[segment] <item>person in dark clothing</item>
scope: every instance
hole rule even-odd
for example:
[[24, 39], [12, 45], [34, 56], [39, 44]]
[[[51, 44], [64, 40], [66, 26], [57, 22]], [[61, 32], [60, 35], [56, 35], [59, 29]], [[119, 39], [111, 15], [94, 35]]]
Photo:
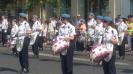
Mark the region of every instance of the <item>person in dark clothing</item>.
[[19, 13], [20, 19], [19, 17], [20, 22], [19, 20], [18, 34], [17, 32], [18, 36], [17, 43], [16, 44], [17, 50], [19, 53], [19, 60], [21, 67], [21, 68], [20, 72], [23, 73], [28, 73], [29, 71], [29, 64], [28, 57], [29, 59], [28, 54], [28, 47], [30, 42], [30, 38], [29, 38], [31, 34], [31, 29], [29, 24], [26, 19], [26, 14], [24, 13]]
[[75, 34], [76, 36], [75, 28], [69, 21], [69, 17], [70, 19], [69, 14], [63, 14], [62, 17], [63, 18], [61, 27], [59, 29], [59, 36], [65, 36], [65, 39], [70, 41], [70, 46], [67, 48], [68, 49], [60, 53], [62, 54], [60, 54], [61, 62], [62, 74], [73, 74], [73, 58], [75, 46]]

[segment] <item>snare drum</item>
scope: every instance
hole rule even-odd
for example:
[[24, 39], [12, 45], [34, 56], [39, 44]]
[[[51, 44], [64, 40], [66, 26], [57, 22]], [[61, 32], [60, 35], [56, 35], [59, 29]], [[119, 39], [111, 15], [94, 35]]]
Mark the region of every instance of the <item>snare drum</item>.
[[94, 47], [93, 47], [91, 51], [90, 52], [90, 58], [91, 62], [96, 63], [98, 63], [105, 58], [110, 54], [110, 51], [102, 45], [98, 45]]
[[53, 43], [52, 48], [53, 53], [56, 54], [60, 53], [66, 50], [69, 46], [69, 41], [63, 40], [65, 39], [61, 36], [57, 36], [57, 37], [53, 39]]

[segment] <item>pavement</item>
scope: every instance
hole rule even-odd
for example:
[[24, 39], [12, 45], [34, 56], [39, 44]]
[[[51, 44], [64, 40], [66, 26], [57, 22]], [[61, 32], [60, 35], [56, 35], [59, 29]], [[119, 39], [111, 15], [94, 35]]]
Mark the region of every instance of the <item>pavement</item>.
[[[42, 51], [40, 51], [40, 55], [39, 59], [33, 57], [33, 54], [31, 50], [29, 50], [29, 56], [30, 72], [27, 74], [62, 74], [61, 72], [61, 68], [59, 55], [53, 55], [51, 50], [49, 49], [45, 49]], [[75, 51], [74, 60], [74, 74], [103, 74], [103, 71], [101, 66], [99, 65], [97, 65], [90, 63], [88, 55], [84, 52]], [[20, 67], [20, 63], [19, 65], [18, 57], [17, 57], [13, 55], [12, 56], [11, 50], [5, 47], [0, 47], [0, 74], [21, 74], [19, 73]], [[132, 54], [128, 52], [126, 54], [126, 59], [124, 60], [120, 60], [117, 58], [116, 64], [117, 74], [133, 74], [133, 54]]]

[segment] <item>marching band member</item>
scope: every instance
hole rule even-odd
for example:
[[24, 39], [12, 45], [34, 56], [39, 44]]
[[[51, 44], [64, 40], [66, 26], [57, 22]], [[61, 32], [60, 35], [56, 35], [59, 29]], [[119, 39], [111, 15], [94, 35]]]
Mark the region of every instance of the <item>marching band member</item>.
[[44, 34], [43, 36], [44, 32], [43, 34], [44, 30], [44, 27], [42, 23], [41, 25], [41, 30], [39, 34], [39, 42], [38, 46], [40, 51], [43, 51], [43, 47], [44, 39]]
[[112, 22], [112, 18], [111, 18], [107, 16], [105, 16], [104, 19], [104, 24], [103, 22], [104, 27], [104, 31], [103, 40], [102, 42], [105, 47], [110, 51], [111, 51], [111, 52], [108, 57], [107, 57], [102, 61], [103, 71], [104, 69], [104, 74], [116, 74], [115, 60], [116, 58], [115, 49], [114, 44], [115, 46], [118, 42], [118, 35], [116, 29], [115, 30], [112, 26], [111, 28]]
[[32, 49], [35, 56], [35, 57], [39, 57], [39, 48], [38, 50], [39, 46], [39, 35], [42, 29], [42, 27], [40, 21], [38, 21], [38, 16], [37, 15], [33, 15], [32, 19], [33, 23], [32, 30], [32, 36], [31, 40], [30, 45], [32, 45]]
[[65, 36], [66, 41], [67, 40], [70, 40], [70, 45], [64, 53], [63, 51], [60, 55], [61, 61], [62, 70], [62, 74], [73, 74], [73, 59], [74, 51], [75, 41], [74, 41], [76, 33], [75, 31], [75, 27], [69, 22], [70, 15], [66, 14], [62, 14], [62, 20], [63, 18], [62, 23], [62, 24], [59, 30], [59, 35], [64, 36]]
[[10, 46], [10, 42], [11, 36], [10, 37], [11, 34], [12, 24], [9, 22], [8, 28], [6, 33], [7, 37], [6, 47], [9, 47]]
[[97, 24], [96, 24], [94, 36], [95, 36], [94, 40], [94, 44], [101, 44], [102, 40], [103, 32], [103, 16], [97, 16], [96, 19]]
[[121, 18], [120, 20], [119, 18], [119, 24], [117, 25], [118, 27], [117, 28], [119, 36], [118, 34], [119, 38], [119, 40], [118, 47], [120, 59], [124, 59], [125, 57], [125, 40], [126, 42], [125, 38], [126, 40], [125, 33], [127, 30], [127, 25], [124, 19], [125, 18]]
[[96, 25], [95, 15], [92, 13], [90, 13], [88, 17], [89, 19], [88, 24], [87, 22], [88, 30], [88, 34], [90, 38], [91, 36], [91, 39], [94, 35], [94, 29]]
[[7, 18], [6, 20], [5, 16], [2, 16], [2, 43], [4, 47], [7, 42], [7, 35], [8, 23]]
[[[93, 46], [96, 46], [102, 44], [102, 40], [104, 32], [103, 23], [103, 16], [97, 16], [96, 19], [97, 24], [96, 25], [94, 31], [93, 44]], [[101, 61], [97, 63], [99, 64], [100, 65], [101, 65], [102, 61]]]
[[30, 42], [30, 38], [29, 37], [31, 33], [31, 29], [28, 22], [27, 23], [26, 14], [24, 13], [19, 13], [20, 19], [19, 17], [20, 22], [19, 20], [18, 34], [18, 38], [16, 48], [17, 46], [17, 50], [19, 53], [19, 60], [21, 67], [21, 68], [20, 72], [24, 73], [28, 73], [29, 72], [29, 68], [28, 53], [28, 47]]
[[11, 43], [10, 41], [11, 46], [10, 46], [12, 49], [13, 54], [18, 55], [16, 47], [17, 34], [18, 30], [18, 26], [16, 22], [16, 19], [13, 19], [12, 22], [12, 27], [10, 37], [11, 35]]

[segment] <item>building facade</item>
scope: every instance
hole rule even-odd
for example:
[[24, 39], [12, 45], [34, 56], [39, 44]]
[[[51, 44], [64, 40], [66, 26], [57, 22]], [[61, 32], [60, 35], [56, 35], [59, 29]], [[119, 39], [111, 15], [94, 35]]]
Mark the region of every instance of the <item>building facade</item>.
[[[77, 16], [75, 15], [80, 14], [82, 17], [87, 19], [87, 17], [88, 13], [92, 12], [96, 14], [97, 15], [108, 15], [112, 17], [113, 18], [114, 18], [118, 15], [122, 15], [124, 17], [128, 16], [129, 14], [133, 14], [133, 0], [57, 0], [55, 1], [59, 1], [59, 6], [57, 10], [53, 5], [49, 3], [45, 3], [45, 5], [43, 5], [39, 2], [35, 5], [34, 6], [31, 10], [28, 11], [29, 16], [34, 15], [32, 14], [36, 14], [42, 18], [49, 18], [51, 16], [59, 14], [57, 15], [59, 15], [63, 13], [69, 13], [73, 16]], [[27, 0], [0, 0], [0, 14], [3, 14], [4, 12], [4, 15], [16, 16], [17, 14], [17, 13], [21, 12], [25, 12], [25, 4], [29, 1]], [[57, 12], [58, 10], [58, 14]]]
[[80, 14], [83, 18], [87, 18], [86, 17], [89, 12], [92, 12], [96, 14], [97, 15], [108, 15], [112, 17], [113, 18], [114, 18], [118, 15], [122, 15], [122, 17], [126, 17], [130, 14], [133, 14], [133, 0], [71, 0], [71, 14], [75, 16], [78, 14]]

